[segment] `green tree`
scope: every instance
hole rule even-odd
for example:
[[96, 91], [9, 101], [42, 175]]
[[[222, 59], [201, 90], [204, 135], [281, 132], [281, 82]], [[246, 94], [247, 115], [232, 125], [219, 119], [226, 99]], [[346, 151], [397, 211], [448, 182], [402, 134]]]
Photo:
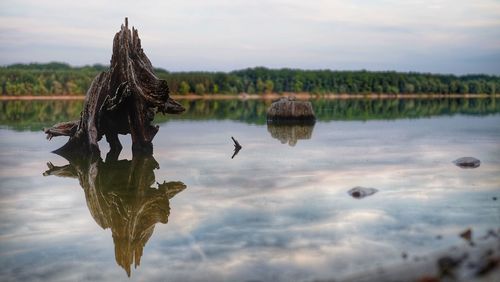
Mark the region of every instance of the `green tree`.
[[272, 93], [274, 88], [274, 85], [273, 81], [272, 81], [268, 79], [268, 80], [265, 81], [264, 89], [265, 93]]
[[195, 93], [198, 95], [203, 95], [205, 92], [205, 88], [203, 84], [199, 83], [195, 85]]
[[59, 81], [55, 80], [52, 83], [51, 89], [51, 93], [56, 95], [60, 95], [64, 93], [62, 84]]
[[254, 94], [256, 93], [255, 88], [253, 84], [254, 83], [250, 83], [247, 87], [247, 91], [245, 91], [249, 94]]
[[[269, 69], [260, 67], [228, 72], [178, 72], [174, 73], [161, 69], [155, 70], [158, 77], [165, 79], [174, 93], [185, 94], [191, 92], [200, 92], [212, 94], [221, 93], [235, 94], [239, 93], [300, 92], [357, 94], [362, 93], [431, 93], [451, 94], [482, 93], [490, 94], [496, 93], [500, 87], [500, 77], [487, 75], [468, 75], [462, 76], [414, 73], [351, 71], [311, 70], [287, 69]], [[50, 63], [48, 64], [16, 64], [0, 68], [0, 87], [3, 95], [36, 95], [85, 94], [95, 76], [108, 67], [99, 65], [79, 67], [72, 67], [63, 63]], [[196, 91], [199, 84], [203, 85]]]
[[293, 87], [293, 92], [298, 93], [303, 91], [303, 83], [300, 81], [298, 80], [294, 82]]
[[213, 88], [212, 93], [215, 94], [219, 93], [219, 87], [218, 85], [214, 83], [212, 88], [212, 90]]
[[65, 87], [67, 91], [65, 92], [71, 95], [78, 94], [80, 92], [78, 86], [75, 82], [71, 81], [67, 81]]
[[189, 93], [190, 87], [188, 83], [184, 81], [182, 81], [179, 86], [179, 91], [178, 89], [179, 94], [180, 94], [184, 95]]
[[259, 78], [257, 81], [256, 87], [257, 89], [257, 93], [262, 94], [260, 93], [264, 93], [265, 89], [265, 85], [263, 81]]
[[458, 90], [460, 94], [465, 94], [469, 93], [469, 89], [467, 84], [465, 83], [460, 83], [459, 88]]

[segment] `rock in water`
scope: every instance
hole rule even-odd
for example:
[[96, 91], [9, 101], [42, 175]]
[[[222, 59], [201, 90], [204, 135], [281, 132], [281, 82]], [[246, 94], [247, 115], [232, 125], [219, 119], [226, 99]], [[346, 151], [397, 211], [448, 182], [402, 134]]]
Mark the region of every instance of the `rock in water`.
[[298, 101], [293, 97], [284, 97], [277, 101], [272, 103], [271, 107], [267, 111], [267, 122], [290, 123], [315, 123], [315, 115], [311, 103], [307, 101]]
[[357, 186], [349, 190], [348, 193], [350, 195], [354, 198], [359, 199], [375, 194], [378, 190], [374, 188], [369, 188]]
[[452, 162], [456, 165], [462, 168], [476, 168], [480, 166], [480, 160], [477, 159], [473, 157], [462, 157], [464, 158], [460, 158]]

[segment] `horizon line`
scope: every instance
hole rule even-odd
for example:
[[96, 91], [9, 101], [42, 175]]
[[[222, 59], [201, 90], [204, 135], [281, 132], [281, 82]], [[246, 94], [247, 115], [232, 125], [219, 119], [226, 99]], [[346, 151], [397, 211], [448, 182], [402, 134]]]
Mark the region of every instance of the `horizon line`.
[[[286, 70], [309, 71], [320, 71], [343, 72], [361, 72], [384, 73], [418, 74], [438, 75], [445, 76], [453, 76], [458, 77], [479, 75], [481, 76], [500, 77], [500, 74], [476, 73], [467, 73], [461, 74], [432, 72], [428, 71], [413, 71], [409, 70], [405, 71], [391, 70], [387, 69], [383, 70], [357, 69], [342, 69], [320, 68], [313, 69], [309, 68], [280, 67], [276, 68], [275, 67], [257, 66], [234, 69], [229, 71], [217, 70], [169, 70], [163, 67], [153, 66], [154, 69], [164, 71], [170, 73], [228, 73], [251, 69], [256, 69], [261, 68], [271, 70]], [[7, 64], [1, 64], [0, 68], [6, 68], [18, 65], [42, 65], [57, 64], [66, 65], [72, 68], [80, 68], [101, 66], [104, 67], [109, 68], [109, 64], [96, 63], [80, 65], [74, 65], [66, 62], [58, 61], [49, 61], [47, 62], [34, 62], [24, 63], [20, 62]]]

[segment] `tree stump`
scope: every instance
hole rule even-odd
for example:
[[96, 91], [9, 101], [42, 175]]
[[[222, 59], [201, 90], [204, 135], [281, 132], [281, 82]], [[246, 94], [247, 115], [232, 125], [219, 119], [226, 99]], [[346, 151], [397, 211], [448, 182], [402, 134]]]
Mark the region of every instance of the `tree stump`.
[[100, 153], [97, 142], [105, 135], [112, 152], [120, 152], [122, 148], [117, 135], [131, 133], [133, 153], [146, 153], [151, 154], [153, 149], [152, 141], [159, 128], [151, 124], [157, 112], [173, 114], [178, 114], [184, 111], [184, 107], [169, 97], [169, 89], [166, 81], [160, 79], [156, 76], [152, 65], [142, 48], [138, 32], [133, 26], [131, 31], [128, 27], [128, 21], [125, 17], [125, 24], [115, 36], [113, 42], [113, 51], [109, 70], [101, 73], [94, 79], [86, 95], [83, 111], [79, 120], [70, 122], [58, 123], [51, 128], [43, 129], [49, 140], [54, 136], [70, 136], [69, 142], [55, 152], [67, 155], [85, 155], [91, 153]]

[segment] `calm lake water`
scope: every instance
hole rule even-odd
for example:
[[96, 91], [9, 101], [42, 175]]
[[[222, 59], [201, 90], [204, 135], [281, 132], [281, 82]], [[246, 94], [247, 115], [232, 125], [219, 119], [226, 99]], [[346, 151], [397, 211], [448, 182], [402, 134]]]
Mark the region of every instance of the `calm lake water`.
[[[60, 137], [48, 142], [40, 129], [56, 122], [78, 118], [83, 102], [25, 101], [0, 102], [0, 280], [81, 281], [304, 281], [335, 278], [401, 261], [403, 252], [413, 257], [465, 243], [457, 234], [470, 227], [476, 237], [500, 225], [500, 193], [500, 103], [490, 99], [435, 99], [431, 100], [353, 100], [313, 101], [318, 120], [314, 126], [267, 126], [264, 114], [270, 102], [254, 101], [183, 101], [189, 111], [180, 117], [158, 117], [160, 130], [154, 141], [154, 158], [132, 158], [130, 136], [119, 136], [125, 147], [118, 161], [104, 160], [108, 145], [101, 141], [102, 161], [73, 163], [51, 152], [65, 143], [67, 138]], [[465, 155], [481, 159], [481, 167], [474, 169], [461, 169], [451, 162]], [[362, 199], [354, 199], [346, 191], [357, 186], [377, 188], [378, 192]], [[233, 159], [232, 135], [242, 144], [243, 148]]]

